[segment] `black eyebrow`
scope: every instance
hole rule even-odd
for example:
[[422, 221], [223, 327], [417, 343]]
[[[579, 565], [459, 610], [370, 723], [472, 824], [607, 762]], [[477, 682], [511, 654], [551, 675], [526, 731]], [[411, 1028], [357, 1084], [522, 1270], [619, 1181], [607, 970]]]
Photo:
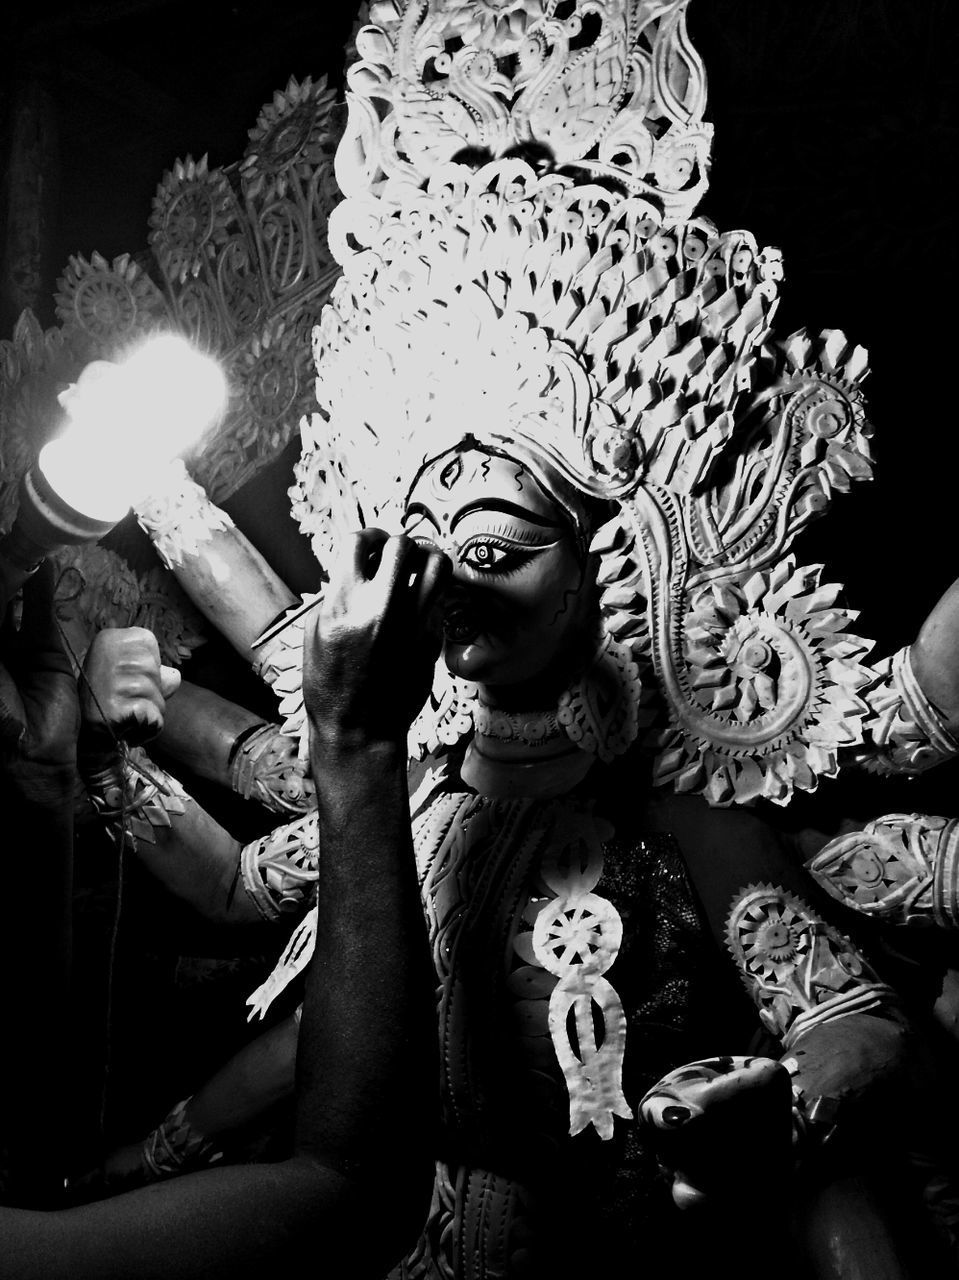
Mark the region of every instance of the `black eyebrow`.
[[468, 515], [479, 510], [496, 511], [511, 515], [533, 524], [546, 528], [554, 529], [563, 527], [558, 521], [549, 519], [532, 512], [518, 505], [505, 500], [483, 498], [475, 501], [462, 508], [453, 519], [451, 525], [451, 532]]
[[407, 509], [404, 516], [404, 523], [414, 516], [418, 515], [423, 517], [433, 524], [435, 528], [439, 531], [439, 524], [437, 520], [425, 505], [418, 503], [411, 503]]

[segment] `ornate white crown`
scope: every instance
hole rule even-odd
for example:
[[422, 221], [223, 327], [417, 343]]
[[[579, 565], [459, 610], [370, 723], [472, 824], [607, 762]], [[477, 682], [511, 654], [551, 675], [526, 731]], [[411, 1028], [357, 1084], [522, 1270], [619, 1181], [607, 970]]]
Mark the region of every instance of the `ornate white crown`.
[[[333, 158], [338, 128], [326, 83], [292, 82], [263, 109], [242, 162], [219, 171], [191, 159], [177, 162], [159, 185], [150, 226], [152, 258], [72, 259], [57, 291], [60, 327], [45, 334], [27, 313], [0, 349], [0, 524], [10, 520], [17, 481], [51, 427], [52, 386], [73, 379], [87, 358], [115, 355], [145, 330], [173, 324], [215, 351], [228, 365], [235, 396], [221, 426], [190, 463], [214, 500], [220, 502], [282, 449], [307, 411], [292, 508], [324, 565], [340, 530], [359, 521], [396, 526], [407, 489], [423, 463], [470, 435], [613, 505], [615, 516], [597, 535], [606, 652], [622, 672], [642, 669], [645, 705], [623, 723], [648, 723], [657, 692], [657, 719], [646, 729], [658, 779], [724, 804], [766, 797], [782, 803], [837, 772], [841, 750], [862, 745], [900, 769], [889, 734], [924, 720], [898, 668], [888, 680], [862, 664], [870, 644], [848, 633], [854, 614], [837, 606], [839, 586], [820, 583], [821, 566], [799, 566], [789, 553], [797, 532], [872, 468], [860, 386], [867, 357], [836, 331], [777, 339], [772, 329], [782, 274], [781, 256], [743, 231], [722, 232], [695, 211], [706, 189], [710, 140], [703, 68], [686, 35], [685, 0], [383, 0], [357, 35], [346, 130]], [[90, 564], [74, 606], [89, 630], [99, 616], [139, 618], [158, 584], [131, 580], [125, 600], [108, 600], [103, 551]], [[417, 732], [422, 745], [449, 744], [473, 726], [465, 693], [441, 679]], [[198, 642], [195, 626], [167, 618], [171, 657]], [[307, 335], [315, 322], [316, 389]], [[345, 198], [334, 209], [333, 170]]]
[[[360, 58], [349, 74], [349, 120], [335, 163], [345, 200], [330, 216], [330, 247], [344, 271], [314, 333], [319, 413], [305, 424], [293, 509], [323, 563], [343, 529], [360, 522], [396, 527], [409, 486], [426, 462], [469, 438], [550, 468], [582, 492], [614, 501], [617, 515], [596, 536], [606, 637], [626, 646], [663, 699], [651, 736], [657, 780], [704, 793], [716, 805], [765, 797], [781, 803], [838, 771], [840, 749], [861, 742], [868, 708], [859, 692], [875, 677], [860, 661], [871, 645], [846, 631], [854, 615], [836, 606], [838, 586], [820, 584], [821, 566], [799, 567], [787, 553], [796, 534], [853, 480], [870, 476], [869, 433], [859, 388], [867, 357], [836, 331], [777, 341], [771, 329], [782, 274], [781, 255], [742, 231], [723, 233], [694, 210], [705, 188], [710, 129], [702, 123], [705, 78], [684, 26], [687, 1], [425, 0], [376, 3], [356, 42]], [[450, 689], [437, 686], [434, 707], [450, 721]]]

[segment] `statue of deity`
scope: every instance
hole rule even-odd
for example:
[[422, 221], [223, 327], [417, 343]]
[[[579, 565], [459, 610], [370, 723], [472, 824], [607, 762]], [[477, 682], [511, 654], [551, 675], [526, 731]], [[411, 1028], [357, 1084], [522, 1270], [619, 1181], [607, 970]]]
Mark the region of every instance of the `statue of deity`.
[[[395, 1277], [493, 1280], [616, 1266], [669, 1250], [674, 1275], [698, 1274], [727, 1228], [762, 1234], [836, 1173], [892, 1167], [950, 1248], [956, 1246], [942, 1136], [923, 1101], [930, 1069], [910, 1014], [868, 947], [869, 919], [953, 928], [957, 913], [955, 821], [902, 813], [819, 833], [788, 820], [788, 806], [851, 769], [874, 778], [918, 773], [955, 754], [959, 706], [947, 667], [951, 596], [911, 647], [878, 662], [818, 564], [802, 565], [791, 550], [798, 533], [872, 467], [863, 396], [867, 354], [839, 332], [775, 334], [783, 260], [744, 231], [722, 232], [695, 210], [706, 188], [710, 141], [703, 70], [685, 28], [685, 0], [382, 0], [358, 33], [329, 243], [343, 272], [313, 334], [318, 411], [304, 421], [291, 510], [326, 571], [373, 527], [441, 549], [453, 567], [436, 606], [444, 644], [430, 697], [410, 729], [411, 819], [435, 967], [441, 1070], [435, 1196], [422, 1237]], [[87, 755], [87, 782], [98, 809], [166, 884], [211, 917], [281, 927], [277, 968], [250, 1000], [255, 1017], [296, 989], [314, 939], [317, 833], [300, 688], [303, 606], [184, 473], [138, 514], [182, 588], [279, 695], [275, 725], [187, 683], [169, 700], [160, 745], [198, 772], [260, 799], [280, 817], [272, 832], [242, 847], [137, 747]], [[138, 679], [157, 661], [140, 632], [105, 632], [91, 648], [89, 721], [119, 725], [134, 695], [111, 674], [124, 651]], [[144, 1159], [157, 1177], [191, 1166], [215, 1149], [210, 1094], [183, 1103], [147, 1140]], [[262, 1102], [291, 1086], [296, 1016], [271, 1024]], [[683, 1231], [695, 1206], [714, 1215], [710, 1232]]]

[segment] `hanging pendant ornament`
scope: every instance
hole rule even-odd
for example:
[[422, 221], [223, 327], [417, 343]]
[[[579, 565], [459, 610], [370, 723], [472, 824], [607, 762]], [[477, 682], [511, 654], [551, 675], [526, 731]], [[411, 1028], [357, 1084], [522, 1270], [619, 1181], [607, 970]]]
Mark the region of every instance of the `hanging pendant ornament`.
[[614, 906], [593, 891], [601, 876], [603, 863], [602, 843], [613, 831], [587, 816], [565, 811], [554, 829], [564, 835], [563, 849], [545, 859], [541, 877], [554, 895], [541, 907], [534, 924], [531, 949], [540, 965], [559, 979], [550, 997], [549, 1028], [557, 1059], [565, 1077], [570, 1101], [570, 1135], [575, 1135], [592, 1124], [602, 1139], [612, 1138], [615, 1117], [631, 1119], [633, 1114], [622, 1092], [622, 1074], [626, 1037], [626, 1018], [620, 999], [604, 974], [615, 963], [622, 940], [622, 921]]

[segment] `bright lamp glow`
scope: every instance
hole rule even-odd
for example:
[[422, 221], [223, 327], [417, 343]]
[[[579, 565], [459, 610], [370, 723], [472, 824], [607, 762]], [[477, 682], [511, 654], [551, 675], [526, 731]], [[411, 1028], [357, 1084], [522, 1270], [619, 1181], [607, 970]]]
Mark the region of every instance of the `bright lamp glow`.
[[205, 428], [221, 413], [226, 401], [226, 383], [219, 365], [176, 334], [153, 337], [122, 363], [93, 362], [60, 398], [69, 418], [64, 432], [41, 449], [38, 464], [49, 485], [65, 503], [81, 514], [100, 520], [119, 521], [130, 507], [149, 494], [159, 472], [200, 436]]

